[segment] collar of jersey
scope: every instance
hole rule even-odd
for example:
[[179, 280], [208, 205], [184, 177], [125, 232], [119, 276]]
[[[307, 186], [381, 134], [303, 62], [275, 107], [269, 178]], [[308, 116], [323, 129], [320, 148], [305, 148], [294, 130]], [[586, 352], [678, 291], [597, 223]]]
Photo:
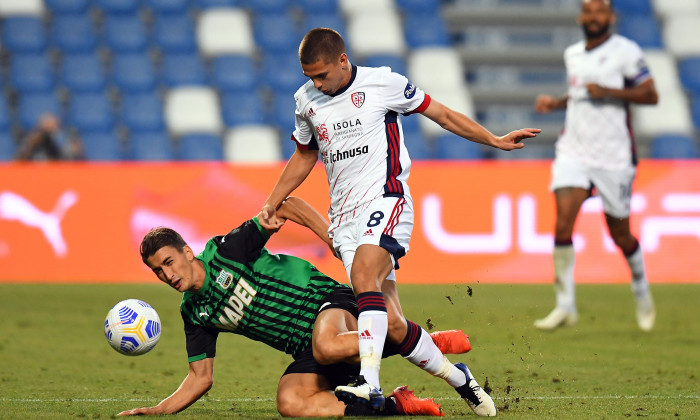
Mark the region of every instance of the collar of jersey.
[[337, 91], [331, 95], [329, 96], [335, 97], [344, 93], [345, 93], [352, 84], [354, 82], [357, 72], [357, 67], [356, 65], [352, 65], [352, 73], [350, 81], [342, 88]]

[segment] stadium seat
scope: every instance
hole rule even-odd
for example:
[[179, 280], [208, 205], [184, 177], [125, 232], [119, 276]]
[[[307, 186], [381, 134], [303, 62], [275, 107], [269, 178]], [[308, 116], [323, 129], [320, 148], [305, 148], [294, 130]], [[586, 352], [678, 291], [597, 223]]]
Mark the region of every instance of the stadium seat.
[[253, 163], [271, 163], [281, 160], [281, 154], [279, 136], [276, 130], [269, 126], [253, 125], [248, 126], [242, 126], [229, 130], [224, 140], [225, 146], [225, 157], [228, 162]]
[[207, 76], [203, 67], [202, 62], [197, 53], [180, 53], [176, 54], [168, 54], [163, 57], [162, 66], [162, 80], [167, 85], [173, 87], [188, 85], [203, 85], [207, 84]]
[[37, 17], [21, 16], [16, 17], [10, 17], [3, 19], [1, 34], [3, 48], [12, 53], [40, 53], [44, 51], [48, 42], [47, 34], [41, 19]]
[[700, 94], [700, 54], [699, 56], [684, 59], [679, 61], [679, 75], [682, 85], [686, 89], [692, 94], [696, 95]]
[[26, 131], [35, 127], [43, 114], [47, 113], [51, 113], [62, 119], [63, 113], [57, 97], [52, 91], [48, 93], [26, 93], [19, 96], [17, 111], [17, 119], [21, 129]]
[[619, 34], [631, 39], [639, 44], [642, 48], [657, 49], [663, 48], [661, 32], [659, 25], [654, 15], [624, 15], [618, 19], [617, 30]]
[[[430, 92], [437, 90], [448, 90], [458, 86], [462, 86], [465, 82], [463, 67], [461, 59], [457, 51], [451, 48], [437, 47], [427, 47], [413, 50], [409, 56], [407, 61], [408, 65], [408, 76], [410, 80], [425, 91]], [[435, 77], [436, 69], [439, 69], [440, 77]]]
[[443, 18], [437, 14], [420, 14], [412, 13], [407, 15], [404, 20], [403, 29], [406, 41], [409, 47], [414, 48], [434, 46], [450, 46], [450, 40], [449, 34]]
[[664, 19], [670, 16], [674, 16], [690, 15], [700, 13], [700, 1], [696, 0], [652, 0], [652, 5], [655, 13]]
[[194, 53], [197, 49], [197, 42], [195, 36], [195, 31], [194, 24], [190, 17], [184, 14], [162, 14], [157, 16], [155, 20], [154, 31], [154, 40], [155, 46], [165, 53]]
[[291, 157], [296, 150], [296, 143], [292, 140], [290, 135], [284, 135], [284, 131], [283, 133], [281, 143], [281, 149], [282, 159], [287, 160]]
[[56, 15], [53, 22], [52, 37], [53, 45], [64, 53], [89, 53], [95, 50], [98, 40], [95, 30], [89, 16], [81, 14], [69, 14], [65, 15]]
[[0, 94], [0, 132], [7, 132], [11, 127], [10, 109], [7, 102], [6, 98], [4, 94]]
[[43, 0], [2, 0], [0, 3], [0, 16], [16, 16], [14, 15], [32, 16], [41, 17], [44, 11], [44, 5]]
[[120, 116], [123, 123], [133, 135], [139, 132], [144, 132], [161, 131], [165, 129], [165, 124], [163, 104], [156, 93], [137, 93], [122, 95], [120, 105]]
[[139, 9], [139, 0], [96, 0], [97, 6], [101, 9], [103, 13], [110, 15], [111, 14], [136, 14]]
[[285, 54], [266, 54], [263, 61], [263, 76], [262, 83], [275, 91], [284, 92], [294, 92], [305, 83], [309, 80], [302, 72], [297, 52], [293, 51]]
[[197, 7], [203, 10], [208, 9], [218, 8], [235, 7], [241, 7], [245, 5], [244, 0], [195, 0], [194, 2]]
[[130, 134], [130, 144], [131, 158], [138, 161], [169, 161], [174, 160], [177, 156], [170, 138], [164, 131], [145, 131]]
[[92, 132], [104, 132], [114, 129], [114, 118], [112, 109], [108, 99], [104, 93], [85, 93], [71, 95], [70, 103], [68, 108], [69, 116], [69, 120], [72, 126], [82, 134]]
[[204, 87], [180, 87], [171, 89], [167, 93], [165, 99], [165, 117], [167, 129], [175, 136], [197, 133], [205, 133], [217, 135], [221, 132], [223, 126], [217, 93], [212, 89]]
[[88, 9], [89, 4], [89, 0], [44, 0], [45, 5], [52, 13], [55, 17], [61, 14], [81, 14], [85, 13]]
[[[307, 13], [304, 18], [303, 23], [303, 29], [302, 31], [304, 35], [312, 29], [320, 27], [327, 27], [336, 30], [342, 36], [345, 38], [347, 33], [344, 20], [338, 13], [315, 13], [311, 14]], [[335, 2], [326, 2], [330, 4]]]
[[337, 0], [341, 11], [346, 17], [350, 18], [354, 15], [363, 14], [385, 14], [388, 12], [395, 12], [396, 10], [394, 0]]
[[247, 5], [253, 14], [258, 15], [265, 14], [269, 14], [286, 13], [290, 7], [291, 1], [289, 0], [256, 0], [254, 1], [248, 1]]
[[361, 59], [366, 56], [380, 54], [393, 54], [402, 55], [406, 50], [404, 35], [399, 16], [393, 11], [382, 12], [381, 11], [369, 13], [360, 13], [349, 16], [348, 21], [348, 44], [350, 45], [353, 55]]
[[613, 2], [613, 6], [618, 18], [626, 16], [642, 15], [643, 16], [651, 16], [655, 13], [652, 8], [650, 0], [616, 0]]
[[676, 15], [668, 16], [664, 21], [663, 34], [664, 42], [668, 51], [677, 58], [684, 58], [692, 56], [700, 56], [700, 42], [697, 41], [698, 37], [698, 28], [700, 28], [700, 11], [685, 15]]
[[337, 15], [339, 11], [338, 5], [336, 1], [320, 0], [296, 0], [296, 6], [304, 12], [307, 16], [312, 15]]
[[407, 70], [405, 61], [402, 57], [395, 55], [381, 54], [383, 55], [374, 55], [366, 57], [363, 62], [363, 66], [374, 67], [390, 67], [393, 72], [405, 75]]
[[125, 156], [124, 150], [119, 138], [113, 131], [106, 132], [93, 132], [80, 135], [83, 144], [85, 155], [85, 159], [91, 161], [119, 161], [124, 160]]
[[267, 53], [271, 54], [284, 53], [297, 49], [300, 41], [303, 36], [295, 25], [294, 21], [286, 14], [277, 13], [279, 14], [273, 14], [257, 15], [254, 20], [254, 35], [257, 46]]
[[691, 105], [691, 115], [696, 131], [696, 132], [700, 131], [700, 93], [692, 96]]
[[279, 129], [283, 136], [283, 137], [291, 135], [295, 127], [295, 110], [296, 106], [293, 96], [294, 92], [277, 92], [273, 95], [272, 102], [272, 122]]
[[[458, 85], [448, 89], [441, 90], [437, 89], [429, 90], [431, 96], [446, 106], [452, 109], [460, 112], [468, 116], [472, 116], [475, 114], [473, 101], [469, 92], [465, 85]], [[444, 134], [444, 130], [438, 124], [427, 118], [420, 118], [419, 121], [422, 131], [429, 139]]]
[[692, 159], [698, 157], [698, 148], [696, 143], [691, 136], [681, 135], [661, 135], [654, 138], [651, 145], [651, 157], [658, 159]]
[[396, 5], [405, 13], [410, 14], [420, 14], [431, 15], [438, 14], [440, 6], [440, 0], [395, 0]]
[[112, 79], [117, 88], [126, 93], [150, 92], [156, 88], [156, 74], [154, 66], [149, 57], [145, 54], [136, 53], [138, 54], [121, 54], [113, 56], [112, 66]]
[[427, 160], [436, 158], [436, 153], [433, 142], [426, 139], [421, 130], [418, 116], [413, 115], [408, 117], [401, 116], [402, 129], [404, 136], [404, 143], [412, 160]]
[[104, 39], [106, 46], [116, 53], [139, 52], [144, 52], [148, 44], [146, 30], [138, 15], [108, 15], [104, 25]]
[[0, 130], [0, 161], [10, 161], [14, 160], [17, 152], [17, 145], [12, 135], [6, 130]]
[[20, 93], [25, 92], [48, 92], [53, 90], [55, 86], [55, 78], [53, 66], [46, 54], [14, 54], [11, 59], [9, 81], [13, 88]]
[[186, 14], [190, 5], [190, 0], [145, 0], [144, 4], [147, 9], [151, 10], [152, 13], [156, 15], [169, 15], [167, 14], [181, 15]]
[[221, 105], [223, 120], [226, 126], [231, 127], [240, 125], [257, 124], [266, 124], [268, 117], [262, 100], [257, 92], [251, 91], [252, 92], [224, 93], [221, 97]]
[[106, 77], [104, 70], [96, 55], [92, 54], [73, 54], [71, 55], [64, 55], [62, 59], [60, 73], [62, 84], [68, 89], [73, 92], [96, 92], [104, 90]]
[[252, 55], [255, 51], [255, 46], [251, 24], [247, 13], [243, 9], [229, 8], [216, 8], [201, 12], [197, 23], [197, 39], [200, 52], [206, 57], [229, 54], [237, 54]]
[[249, 92], [255, 90], [258, 85], [258, 73], [254, 62], [251, 57], [244, 55], [227, 55], [225, 56], [219, 56], [212, 59], [212, 69], [211, 76], [213, 85], [219, 90], [223, 92]]
[[485, 151], [481, 144], [478, 144], [455, 135], [451, 133], [448, 133], [437, 136], [435, 139], [436, 157], [443, 160], [474, 160], [483, 159], [485, 156]]
[[694, 130], [687, 97], [681, 90], [668, 90], [664, 91], [659, 89], [660, 94], [658, 104], [654, 106], [635, 106], [633, 112], [634, 133], [644, 139], [647, 139], [662, 135], [671, 134], [678, 134], [686, 136], [691, 136]]
[[645, 52], [645, 59], [652, 74], [657, 91], [662, 92], [670, 91], [677, 92], [682, 90], [676, 61], [666, 50], [649, 50]]
[[180, 152], [179, 156], [181, 160], [190, 161], [222, 161], [224, 157], [222, 142], [220, 137], [216, 135], [206, 134], [192, 134], [181, 137], [180, 141]]

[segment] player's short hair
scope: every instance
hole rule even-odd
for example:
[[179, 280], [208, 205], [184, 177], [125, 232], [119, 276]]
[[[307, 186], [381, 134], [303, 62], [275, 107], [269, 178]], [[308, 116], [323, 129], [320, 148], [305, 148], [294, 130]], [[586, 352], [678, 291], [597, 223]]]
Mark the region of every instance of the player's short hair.
[[[612, 11], [613, 9], [613, 0], [602, 0], [605, 4], [609, 6]], [[587, 2], [591, 0], [582, 0], [582, 4]]]
[[166, 246], [172, 246], [181, 252], [187, 244], [181, 236], [181, 235], [172, 229], [165, 227], [157, 227], [150, 230], [143, 238], [140, 247], [140, 252], [143, 262], [147, 265], [147, 259], [154, 255], [157, 251]]
[[321, 59], [326, 63], [337, 59], [342, 54], [346, 52], [345, 43], [341, 35], [335, 30], [328, 28], [315, 28], [308, 32], [301, 41], [299, 48], [299, 58], [301, 63], [306, 65], [315, 63]]

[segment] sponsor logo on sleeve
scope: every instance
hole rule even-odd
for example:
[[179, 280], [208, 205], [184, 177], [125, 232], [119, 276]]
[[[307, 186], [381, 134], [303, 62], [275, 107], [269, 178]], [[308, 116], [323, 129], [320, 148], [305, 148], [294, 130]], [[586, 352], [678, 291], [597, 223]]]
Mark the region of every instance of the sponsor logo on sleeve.
[[410, 82], [409, 81], [404, 90], [404, 95], [406, 99], [410, 99], [414, 96], [416, 91], [416, 86], [412, 83]]

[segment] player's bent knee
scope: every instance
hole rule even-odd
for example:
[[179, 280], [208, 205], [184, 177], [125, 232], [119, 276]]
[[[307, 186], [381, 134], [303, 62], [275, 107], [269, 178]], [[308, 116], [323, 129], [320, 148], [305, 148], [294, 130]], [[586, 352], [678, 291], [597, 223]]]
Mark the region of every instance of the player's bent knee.
[[302, 415], [303, 403], [302, 399], [298, 396], [296, 392], [288, 391], [278, 391], [277, 396], [277, 409], [279, 414], [284, 417], [298, 417]]

